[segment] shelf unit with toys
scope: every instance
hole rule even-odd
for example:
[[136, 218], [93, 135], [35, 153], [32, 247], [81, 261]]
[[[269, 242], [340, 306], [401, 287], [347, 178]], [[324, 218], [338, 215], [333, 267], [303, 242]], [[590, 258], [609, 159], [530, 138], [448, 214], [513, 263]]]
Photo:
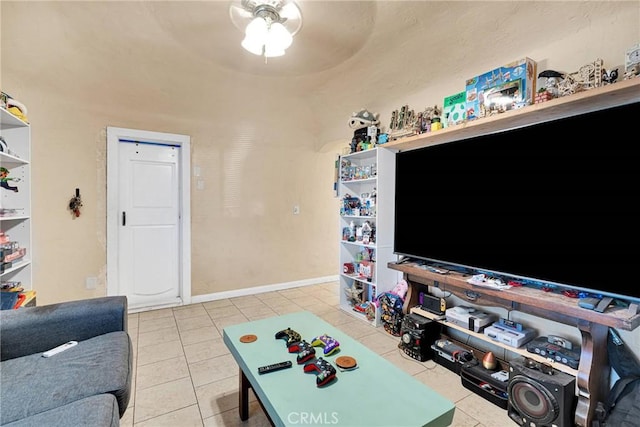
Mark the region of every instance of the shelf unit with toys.
[[345, 311], [375, 326], [380, 326], [380, 314], [374, 303], [377, 296], [392, 289], [400, 278], [398, 272], [388, 268], [387, 264], [396, 260], [393, 250], [394, 213], [393, 209], [395, 193], [395, 152], [382, 147], [376, 147], [366, 150], [343, 155], [339, 159], [338, 195], [342, 200], [339, 224], [340, 307]]
[[3, 108], [0, 108], [0, 133], [3, 143], [0, 152], [0, 164], [3, 182], [0, 191], [0, 248], [2, 264], [0, 268], [0, 278], [3, 290], [7, 291], [11, 288], [15, 291], [21, 288], [31, 299], [33, 296], [31, 254], [32, 245], [31, 218], [31, 200], [30, 141], [30, 125]]

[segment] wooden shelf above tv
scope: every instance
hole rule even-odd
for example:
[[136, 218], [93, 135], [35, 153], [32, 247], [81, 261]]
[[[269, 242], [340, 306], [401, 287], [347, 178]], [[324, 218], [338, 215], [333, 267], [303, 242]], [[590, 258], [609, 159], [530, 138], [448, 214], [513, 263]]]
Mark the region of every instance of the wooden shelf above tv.
[[[401, 151], [406, 151], [468, 138], [505, 131], [531, 125], [587, 113], [616, 106], [640, 102], [640, 76], [586, 91], [513, 110], [491, 116], [470, 121], [437, 131], [403, 138], [383, 144], [385, 148]], [[598, 124], [598, 125], [614, 127], [618, 124]]]

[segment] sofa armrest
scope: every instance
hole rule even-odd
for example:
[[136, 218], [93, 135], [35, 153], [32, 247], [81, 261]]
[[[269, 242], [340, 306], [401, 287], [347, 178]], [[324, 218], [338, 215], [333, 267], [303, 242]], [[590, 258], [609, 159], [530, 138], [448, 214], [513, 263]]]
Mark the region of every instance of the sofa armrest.
[[110, 332], [121, 331], [127, 332], [127, 298], [123, 296], [111, 296], [57, 303], [48, 305], [0, 311], [0, 360], [5, 360], [45, 351], [72, 340], [81, 341]]

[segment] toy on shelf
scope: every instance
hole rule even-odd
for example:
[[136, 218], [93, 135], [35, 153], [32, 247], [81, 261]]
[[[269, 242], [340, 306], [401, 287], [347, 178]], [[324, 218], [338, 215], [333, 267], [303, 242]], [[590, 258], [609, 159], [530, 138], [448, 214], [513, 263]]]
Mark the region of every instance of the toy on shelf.
[[[360, 199], [351, 195], [347, 193], [343, 197], [343, 201], [341, 211], [341, 215], [346, 216], [360, 216], [360, 205], [361, 207]], [[349, 239], [344, 239], [346, 240], [355, 241], [355, 233], [353, 236], [353, 240]]]
[[389, 138], [392, 140], [412, 135], [415, 133], [416, 116], [414, 110], [410, 110], [408, 105], [404, 105], [398, 110], [392, 111], [389, 127]]
[[626, 80], [638, 77], [640, 77], [640, 64], [636, 64], [628, 69], [629, 70], [625, 72], [623, 79]]
[[371, 304], [371, 302], [370, 301], [366, 301], [354, 305], [352, 309], [356, 312], [365, 314]]
[[603, 82], [602, 78], [604, 69], [602, 59], [597, 59], [594, 61], [584, 65], [576, 72], [564, 75], [563, 79], [559, 83], [558, 88], [560, 96], [565, 96], [602, 86]]
[[355, 165], [348, 159], [342, 159], [341, 164], [341, 175], [340, 177], [341, 181], [347, 181], [368, 179], [376, 177], [377, 173], [377, 165], [375, 162], [371, 164], [365, 165]]
[[[348, 193], [345, 194], [342, 199], [341, 216], [367, 217], [374, 217], [376, 214], [376, 203], [377, 197], [375, 189], [370, 193], [361, 193], [360, 197], [355, 197]], [[369, 222], [368, 227], [368, 231], [372, 234], [374, 228]]]
[[362, 151], [373, 148], [376, 144], [379, 131], [377, 125], [379, 124], [378, 113], [370, 113], [367, 109], [363, 109], [357, 112], [353, 112], [348, 123], [349, 127], [355, 131], [350, 146], [351, 153]]
[[613, 83], [617, 80], [619, 74], [617, 69], [605, 69], [603, 59], [597, 59], [580, 67], [578, 71], [571, 73], [566, 73], [553, 70], [545, 70], [538, 75], [539, 78], [546, 78], [544, 92], [539, 91], [539, 96], [537, 102], [542, 102], [548, 95], [540, 95], [540, 93], [549, 93], [552, 98], [565, 96]]
[[19, 119], [26, 123], [29, 123], [27, 116], [28, 113], [27, 108], [24, 104], [18, 101], [5, 92], [0, 92], [0, 107], [5, 108], [12, 114]]
[[354, 307], [359, 304], [363, 302], [363, 298], [364, 288], [362, 282], [356, 281], [350, 286], [345, 288], [344, 291], [347, 298], [347, 302], [348, 302], [350, 306]]
[[8, 153], [8, 146], [4, 138], [0, 135], [0, 152], [3, 152]]
[[[378, 309], [378, 308], [375, 301], [370, 301], [368, 305], [366, 306], [365, 310], [365, 314], [366, 318], [368, 321], [373, 322], [376, 318], [376, 313]], [[373, 299], [376, 296], [372, 296]]]
[[424, 133], [429, 132], [436, 131], [443, 128], [443, 125], [441, 119], [442, 110], [436, 105], [433, 107], [428, 107], [421, 113], [419, 113], [417, 119], [414, 131], [417, 133]]
[[630, 48], [625, 52], [624, 76], [624, 80], [640, 76], [640, 43], [635, 45]]
[[442, 115], [444, 119], [442, 122], [444, 128], [463, 123], [466, 119], [466, 107], [465, 102], [466, 96], [466, 92], [463, 91], [456, 94], [444, 98]]
[[610, 84], [615, 83], [619, 76], [619, 73], [617, 68], [611, 70], [603, 69], [602, 74], [602, 80], [603, 84]]
[[535, 98], [535, 103], [540, 103], [552, 99], [557, 98], [559, 94], [558, 86], [560, 81], [564, 78], [564, 73], [553, 70], [544, 70], [538, 74], [538, 79], [545, 79], [543, 85], [541, 85]]
[[18, 187], [10, 184], [10, 181], [19, 182], [21, 178], [14, 178], [8, 176], [10, 172], [6, 167], [0, 167], [0, 186], [5, 189], [15, 192], [19, 191]]
[[373, 114], [366, 109], [363, 109], [357, 112], [353, 112], [348, 124], [349, 124], [349, 127], [356, 130], [368, 127], [372, 125], [377, 125], [379, 122], [377, 113]]
[[471, 120], [533, 104], [535, 95], [535, 83], [534, 79], [537, 65], [531, 58], [523, 58], [472, 78], [466, 80], [466, 119]]
[[388, 136], [391, 140], [395, 140], [404, 137], [442, 129], [443, 125], [441, 119], [442, 110], [436, 105], [433, 107], [426, 107], [423, 112], [416, 114], [414, 110], [410, 109], [408, 105], [404, 105], [398, 110], [392, 111]]
[[374, 229], [369, 221], [364, 221], [361, 228], [362, 228], [362, 243], [365, 244], [369, 244], [374, 242]]
[[358, 277], [365, 280], [369, 282], [373, 281], [373, 277], [375, 268], [375, 263], [367, 260], [362, 260], [358, 265]]

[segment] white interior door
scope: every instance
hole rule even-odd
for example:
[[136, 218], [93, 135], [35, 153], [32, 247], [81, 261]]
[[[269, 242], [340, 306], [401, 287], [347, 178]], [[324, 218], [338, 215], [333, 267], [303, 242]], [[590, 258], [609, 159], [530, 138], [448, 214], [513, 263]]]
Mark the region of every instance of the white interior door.
[[135, 141], [121, 141], [119, 150], [120, 162], [119, 188], [121, 213], [121, 226], [119, 230], [119, 283], [121, 292], [129, 296], [132, 304], [156, 302], [168, 302], [179, 300], [179, 260], [178, 243], [179, 239], [178, 178], [178, 147]]
[[182, 172], [185, 147], [175, 141], [176, 135], [145, 132], [144, 137], [120, 130], [117, 137], [113, 137], [108, 147], [109, 155], [116, 164], [109, 162], [109, 166], [117, 169], [117, 173], [108, 182], [112, 184], [112, 190], [108, 192], [113, 205], [108, 208], [109, 223], [113, 228], [108, 234], [108, 254], [108, 294], [127, 295], [130, 310], [186, 304], [191, 292], [184, 285], [185, 276], [183, 272], [188, 269], [184, 261], [185, 245], [184, 217]]

